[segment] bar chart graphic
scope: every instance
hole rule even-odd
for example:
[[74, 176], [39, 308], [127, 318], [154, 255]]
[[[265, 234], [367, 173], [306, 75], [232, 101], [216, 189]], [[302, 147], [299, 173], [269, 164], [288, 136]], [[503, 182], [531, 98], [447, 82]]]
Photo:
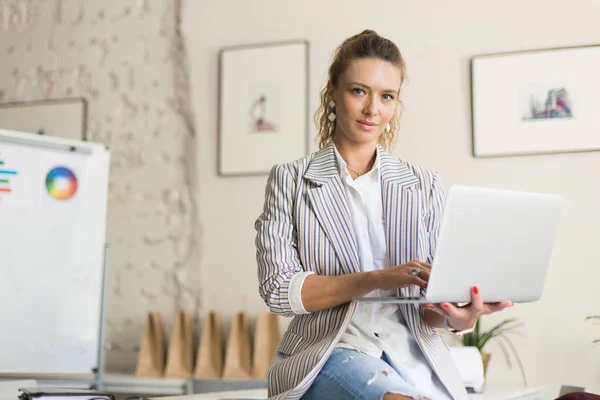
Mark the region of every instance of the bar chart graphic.
[[17, 171], [6, 168], [4, 160], [0, 159], [0, 195], [7, 194], [11, 193], [11, 179], [17, 175]]

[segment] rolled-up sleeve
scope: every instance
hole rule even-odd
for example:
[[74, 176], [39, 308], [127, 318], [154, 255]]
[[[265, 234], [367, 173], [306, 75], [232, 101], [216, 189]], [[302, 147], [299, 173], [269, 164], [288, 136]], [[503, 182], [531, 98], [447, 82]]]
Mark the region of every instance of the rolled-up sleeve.
[[315, 273], [311, 271], [307, 271], [305, 272], [299, 272], [293, 276], [290, 282], [289, 290], [288, 294], [290, 305], [292, 310], [294, 314], [310, 314], [305, 308], [301, 297], [302, 289], [305, 279], [310, 275]]
[[294, 316], [294, 311], [290, 304], [290, 283], [293, 276], [304, 271], [299, 258], [297, 247], [297, 237], [295, 223], [293, 215], [294, 197], [296, 189], [296, 183], [288, 165], [278, 165], [272, 168], [267, 183], [265, 194], [264, 210], [255, 223], [255, 228], [257, 232], [255, 241], [258, 272], [259, 293], [269, 308], [273, 313], [285, 316]]

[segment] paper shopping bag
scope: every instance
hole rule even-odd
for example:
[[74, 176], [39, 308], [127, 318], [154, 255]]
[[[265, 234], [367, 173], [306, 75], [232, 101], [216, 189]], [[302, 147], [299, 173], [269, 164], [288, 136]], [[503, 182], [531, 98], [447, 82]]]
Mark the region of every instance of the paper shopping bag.
[[193, 321], [191, 312], [181, 309], [177, 314], [172, 336], [171, 337], [167, 354], [167, 362], [164, 375], [166, 377], [189, 377], [192, 375], [193, 365]]
[[135, 375], [141, 377], [159, 377], [163, 375], [165, 360], [165, 341], [163, 324], [160, 313], [152, 310], [148, 314], [140, 346]]
[[252, 377], [256, 379], [267, 379], [267, 372], [272, 359], [274, 357], [280, 341], [280, 334], [278, 316], [269, 312], [262, 312], [257, 317], [254, 335], [253, 357], [252, 366]]
[[227, 344], [223, 377], [229, 379], [251, 379], [251, 353], [249, 331], [249, 321], [246, 312], [239, 312], [234, 315]]
[[223, 343], [221, 319], [220, 313], [216, 311], [209, 311], [202, 326], [202, 331], [196, 359], [196, 365], [194, 373], [194, 378], [221, 378], [223, 371]]

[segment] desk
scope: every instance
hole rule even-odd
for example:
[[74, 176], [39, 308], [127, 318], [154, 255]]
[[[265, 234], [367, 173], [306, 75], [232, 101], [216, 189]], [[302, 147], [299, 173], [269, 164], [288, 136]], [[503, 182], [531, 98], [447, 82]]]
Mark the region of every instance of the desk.
[[[543, 388], [539, 387], [523, 388], [510, 389], [496, 388], [493, 387], [489, 389], [486, 389], [484, 393], [474, 394], [469, 394], [469, 399], [474, 400], [543, 400]], [[252, 399], [267, 399], [267, 389], [254, 389], [252, 390], [233, 391], [209, 393], [182, 396], [164, 397], [156, 398], [153, 400], [214, 400], [235, 399], [239, 400]]]
[[186, 393], [187, 378], [148, 378], [122, 374], [105, 374], [105, 390], [109, 392], [140, 393], [170, 395], [181, 395]]
[[502, 387], [496, 386], [492, 386], [488, 388], [486, 387], [483, 393], [469, 393], [469, 400], [543, 400], [543, 387], [536, 386], [527, 388], [521, 387], [512, 387], [508, 386]]
[[[187, 378], [155, 378], [137, 377], [131, 374], [119, 374], [109, 373], [104, 375], [104, 390], [108, 392], [117, 393], [141, 393], [153, 395], [182, 395], [186, 393]], [[96, 383], [95, 379], [93, 375], [30, 375], [18, 378], [15, 374], [5, 374], [0, 376], [0, 382], [3, 380], [26, 379], [34, 379], [40, 387], [64, 387], [76, 389], [87, 389]]]
[[[232, 399], [267, 399], [267, 389], [259, 389], [228, 391], [187, 395], [183, 396], [186, 392], [186, 386], [187, 380], [183, 378], [144, 378], [123, 374], [105, 374], [105, 390], [109, 392], [154, 395], [166, 395], [170, 397], [155, 397], [156, 400], [201, 400]], [[526, 388], [510, 382], [494, 383], [489, 382], [483, 393], [475, 393], [469, 394], [469, 400], [543, 400], [543, 387], [535, 386]], [[37, 382], [39, 386], [80, 388], [85, 389], [93, 382], [91, 375], [88, 379], [68, 379], [68, 377], [60, 377], [63, 379], [42, 378], [38, 377]]]
[[149, 400], [210, 400], [233, 399], [239, 400], [254, 399], [258, 399], [263, 400], [267, 399], [267, 389], [252, 389], [250, 390], [229, 391], [187, 395], [183, 396], [161, 397], [153, 398]]

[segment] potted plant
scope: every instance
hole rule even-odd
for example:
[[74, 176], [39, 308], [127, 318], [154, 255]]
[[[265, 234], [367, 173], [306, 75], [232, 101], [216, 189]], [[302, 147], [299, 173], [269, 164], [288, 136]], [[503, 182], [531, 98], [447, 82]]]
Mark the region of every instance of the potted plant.
[[[586, 321], [589, 320], [593, 320], [595, 319], [600, 320], [600, 315], [594, 315], [586, 317]], [[594, 339], [592, 343], [600, 343], [600, 338], [598, 339]]]
[[485, 345], [492, 339], [496, 339], [505, 356], [508, 366], [512, 368], [510, 353], [514, 356], [519, 366], [524, 385], [527, 386], [527, 381], [522, 363], [517, 351], [514, 345], [507, 334], [520, 334], [516, 330], [524, 325], [515, 318], [509, 318], [503, 321], [486, 331], [482, 331], [480, 323], [481, 317], [477, 322], [472, 332], [462, 336], [462, 344], [465, 346], [474, 346], [480, 351], [482, 358], [484, 369], [484, 377], [486, 376], [488, 364], [491, 357], [489, 353], [484, 352]]

